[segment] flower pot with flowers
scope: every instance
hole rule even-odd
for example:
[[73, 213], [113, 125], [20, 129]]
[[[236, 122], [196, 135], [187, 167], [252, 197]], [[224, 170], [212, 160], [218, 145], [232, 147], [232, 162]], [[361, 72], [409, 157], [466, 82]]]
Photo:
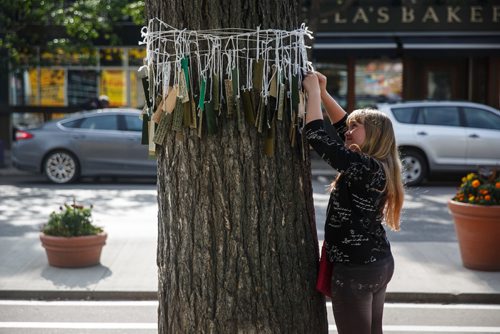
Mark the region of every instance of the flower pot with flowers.
[[99, 264], [101, 252], [107, 238], [107, 234], [99, 227], [92, 224], [92, 206], [85, 207], [76, 203], [74, 198], [72, 204], [65, 204], [61, 207], [59, 212], [52, 212], [47, 223], [43, 226], [40, 235], [41, 242], [46, 251], [48, 261], [50, 266], [69, 268], [90, 266]]
[[500, 171], [484, 169], [477, 173], [471, 173], [462, 179], [462, 183], [455, 196], [447, 203], [454, 220], [462, 260], [464, 267], [471, 269], [489, 271], [500, 271]]

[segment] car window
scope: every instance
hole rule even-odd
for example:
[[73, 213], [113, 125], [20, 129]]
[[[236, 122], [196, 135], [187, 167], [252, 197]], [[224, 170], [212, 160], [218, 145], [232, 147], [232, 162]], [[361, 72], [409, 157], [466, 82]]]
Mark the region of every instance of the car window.
[[397, 121], [398, 121], [402, 123], [412, 123], [413, 116], [415, 111], [415, 108], [411, 107], [410, 108], [406, 107], [404, 108], [393, 108], [392, 111]]
[[486, 110], [475, 108], [464, 108], [465, 117], [466, 123], [468, 127], [500, 130], [500, 116], [496, 115], [493, 113]]
[[82, 120], [81, 119], [77, 119], [77, 120], [68, 121], [64, 122], [61, 122], [62, 125], [67, 128], [79, 128], [80, 124]]
[[136, 115], [126, 115], [125, 117], [124, 115], [125, 123], [125, 129], [128, 131], [142, 131], [142, 120]]
[[457, 107], [424, 107], [419, 110], [417, 118], [417, 123], [420, 124], [436, 125], [447, 126], [459, 126], [460, 124], [459, 111]]
[[118, 128], [117, 115], [102, 115], [100, 116], [91, 116], [83, 119], [81, 125], [80, 123], [80, 128], [84, 129], [101, 130], [117, 130]]

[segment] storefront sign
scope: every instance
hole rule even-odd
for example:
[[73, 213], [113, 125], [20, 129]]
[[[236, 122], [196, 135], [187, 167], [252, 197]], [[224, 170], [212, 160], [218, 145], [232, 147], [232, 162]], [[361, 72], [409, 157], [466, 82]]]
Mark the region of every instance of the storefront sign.
[[401, 1], [399, 5], [394, 5], [395, 1], [342, 1], [322, 0], [320, 7], [318, 31], [322, 32], [373, 31], [492, 31], [500, 32], [500, 0], [480, 1], [459, 1], [455, 0], [429, 1]]

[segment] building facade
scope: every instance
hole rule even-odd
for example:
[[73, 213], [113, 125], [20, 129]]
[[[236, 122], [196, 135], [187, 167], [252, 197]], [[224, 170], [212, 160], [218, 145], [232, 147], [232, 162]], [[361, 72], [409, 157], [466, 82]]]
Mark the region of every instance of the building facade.
[[486, 104], [496, 108], [500, 108], [500, 0], [474, 1], [446, 0], [398, 1], [388, 0], [366, 1], [331, 1], [321, 0], [312, 6], [309, 23], [315, 31], [315, 39], [313, 49], [313, 60], [319, 70], [327, 74], [329, 90], [348, 111], [377, 103], [404, 100], [466, 100]]

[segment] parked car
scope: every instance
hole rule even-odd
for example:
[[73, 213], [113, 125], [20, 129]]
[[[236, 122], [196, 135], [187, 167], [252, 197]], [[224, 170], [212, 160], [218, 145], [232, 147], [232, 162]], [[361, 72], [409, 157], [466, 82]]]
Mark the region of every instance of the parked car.
[[479, 167], [500, 167], [500, 111], [491, 107], [477, 103], [453, 101], [420, 101], [418, 102], [403, 102], [391, 104], [378, 104], [377, 108], [388, 115], [393, 122], [396, 138], [402, 157], [404, 179], [407, 185], [419, 185], [431, 172], [465, 172], [475, 170]]
[[33, 129], [16, 131], [16, 139], [12, 146], [12, 162], [16, 168], [37, 173], [43, 173], [54, 183], [67, 183], [72, 182], [83, 176], [156, 176], [156, 161], [148, 158], [148, 147], [141, 144], [142, 121], [139, 117], [141, 111], [134, 109], [104, 109], [79, 113], [60, 120], [48, 122], [37, 128]]

